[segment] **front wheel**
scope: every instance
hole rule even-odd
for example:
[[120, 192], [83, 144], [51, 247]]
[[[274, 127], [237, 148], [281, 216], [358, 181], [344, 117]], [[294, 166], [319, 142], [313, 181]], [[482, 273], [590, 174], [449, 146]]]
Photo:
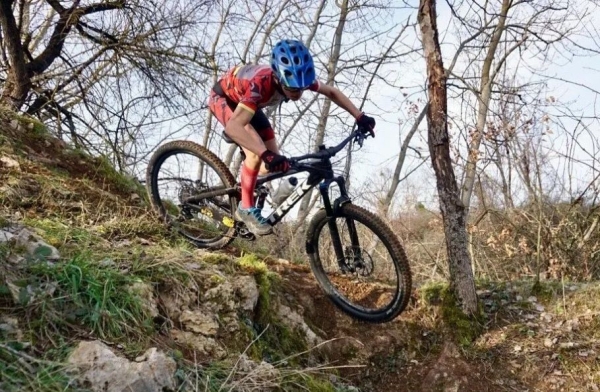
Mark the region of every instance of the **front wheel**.
[[349, 203], [341, 206], [335, 217], [327, 217], [325, 210], [320, 210], [311, 221], [307, 233], [307, 249], [312, 270], [318, 282], [335, 305], [344, 312], [359, 320], [375, 323], [391, 321], [405, 309], [409, 299], [411, 287], [411, 273], [405, 252], [399, 240], [386, 223], [374, 214], [358, 206]]

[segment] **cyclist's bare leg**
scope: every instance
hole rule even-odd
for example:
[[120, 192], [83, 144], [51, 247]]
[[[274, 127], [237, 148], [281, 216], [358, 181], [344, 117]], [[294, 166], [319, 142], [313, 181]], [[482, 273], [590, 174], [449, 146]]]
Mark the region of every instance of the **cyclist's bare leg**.
[[[242, 165], [241, 172], [241, 185], [242, 191], [241, 204], [242, 208], [251, 208], [254, 204], [254, 190], [261, 165], [261, 161], [260, 157], [244, 147], [241, 147], [245, 154], [245, 159]], [[256, 132], [252, 126], [249, 124], [245, 127], [247, 132]]]

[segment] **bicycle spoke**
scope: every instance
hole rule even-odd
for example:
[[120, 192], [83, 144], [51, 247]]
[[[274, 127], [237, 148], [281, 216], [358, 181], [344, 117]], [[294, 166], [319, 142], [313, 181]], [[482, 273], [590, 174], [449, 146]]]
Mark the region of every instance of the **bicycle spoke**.
[[226, 194], [200, 200], [196, 196], [211, 191], [227, 189], [228, 187], [211, 167], [192, 154], [181, 152], [170, 156], [162, 162], [156, 181], [156, 185], [161, 202], [168, 215], [167, 219], [179, 232], [192, 239], [209, 241], [215, 238], [223, 236], [233, 225], [233, 219], [227, 219], [223, 216], [229, 215], [229, 201]]

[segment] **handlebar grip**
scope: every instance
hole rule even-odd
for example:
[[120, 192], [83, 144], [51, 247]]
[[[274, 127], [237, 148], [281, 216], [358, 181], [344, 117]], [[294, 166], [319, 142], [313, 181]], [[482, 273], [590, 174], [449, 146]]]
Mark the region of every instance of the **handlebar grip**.
[[367, 126], [358, 125], [358, 131], [361, 133], [366, 135], [367, 134], [371, 136], [371, 137], [375, 137], [374, 130], [371, 128], [365, 127]]

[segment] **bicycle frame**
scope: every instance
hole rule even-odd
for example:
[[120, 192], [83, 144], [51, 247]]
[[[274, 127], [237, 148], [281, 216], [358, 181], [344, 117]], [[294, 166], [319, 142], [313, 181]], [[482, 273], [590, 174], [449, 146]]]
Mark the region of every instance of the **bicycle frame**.
[[[335, 176], [330, 159], [343, 149], [349, 142], [354, 141], [361, 146], [367, 135], [359, 128], [353, 132], [337, 146], [328, 148], [320, 146], [318, 152], [290, 159], [293, 168], [285, 173], [277, 173], [271, 174], [257, 180], [257, 187], [273, 180], [304, 172], [309, 172], [308, 178], [294, 189], [292, 193], [266, 218], [272, 227], [280, 222], [287, 213], [313, 188], [318, 185], [327, 217], [337, 217], [340, 206], [351, 201], [345, 186], [345, 179], [341, 176]], [[339, 267], [344, 271], [352, 270], [353, 266], [346, 263], [346, 256], [360, 257], [360, 247], [357, 231], [353, 220], [345, 219], [352, 246], [352, 255], [345, 255], [335, 218], [329, 219], [328, 224], [334, 249]], [[193, 196], [185, 201], [190, 202], [198, 201], [203, 199], [225, 195], [235, 196], [238, 192], [237, 187], [231, 188], [217, 188]], [[340, 196], [334, 200], [332, 205], [328, 191], [332, 183], [337, 183], [340, 190]], [[316, 161], [302, 164], [298, 162], [313, 159]], [[307, 241], [307, 250], [314, 245]]]
[[[276, 179], [307, 171], [309, 175], [306, 180], [295, 188], [291, 195], [272, 212], [267, 219], [270, 225], [276, 225], [294, 206], [300, 200], [313, 188], [319, 184], [319, 189], [328, 216], [335, 216], [339, 206], [350, 201], [345, 186], [345, 179], [341, 176], [335, 177], [330, 159], [343, 149], [349, 142], [354, 141], [361, 146], [367, 135], [361, 129], [357, 129], [336, 146], [328, 148], [321, 144], [318, 152], [289, 159], [292, 164], [292, 169], [285, 173], [274, 173], [258, 179], [256, 187]], [[203, 199], [225, 195], [235, 196], [238, 189], [234, 188], [218, 188], [192, 196], [186, 202], [193, 203]], [[328, 192], [329, 187], [334, 182], [338, 184], [341, 195], [334, 202], [332, 207]], [[304, 164], [298, 162], [315, 158], [315, 162]]]
[[[269, 175], [258, 180], [256, 185], [258, 186], [276, 179], [285, 177], [304, 172], [309, 172], [308, 178], [297, 186], [294, 191], [266, 218], [272, 226], [280, 222], [283, 218], [297, 203], [301, 199], [316, 186], [319, 185], [319, 190], [325, 206], [328, 216], [333, 216], [338, 206], [350, 200], [345, 187], [345, 179], [341, 176], [334, 177], [334, 173], [329, 158], [326, 158], [321, 161], [309, 164], [300, 164], [294, 169], [286, 173], [280, 173]], [[340, 190], [341, 196], [336, 199], [333, 206], [331, 204], [328, 191], [331, 183], [337, 183]]]

